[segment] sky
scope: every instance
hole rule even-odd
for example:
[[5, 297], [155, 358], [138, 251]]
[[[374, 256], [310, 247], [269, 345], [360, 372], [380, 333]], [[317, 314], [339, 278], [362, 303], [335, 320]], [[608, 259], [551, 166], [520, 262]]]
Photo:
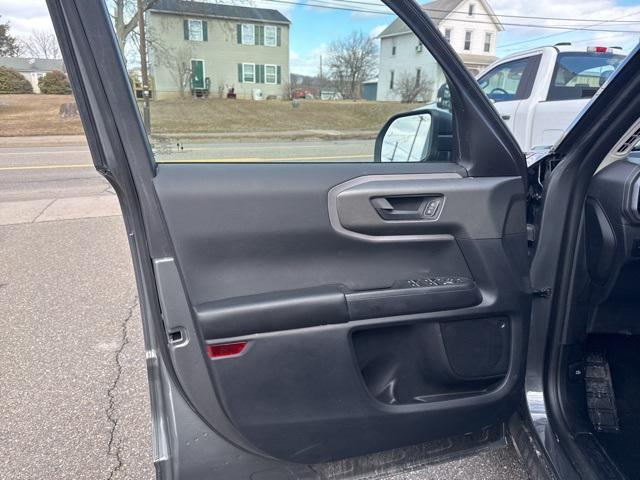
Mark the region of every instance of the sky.
[[[640, 0], [569, 0], [561, 2], [557, 0], [489, 0], [490, 4], [505, 26], [505, 31], [498, 35], [497, 44], [499, 57], [538, 46], [570, 41], [576, 46], [585, 47], [590, 45], [621, 46], [628, 52], [640, 41]], [[292, 73], [315, 75], [319, 72], [320, 56], [325, 55], [331, 41], [350, 34], [353, 30], [360, 30], [374, 37], [395, 18], [380, 0], [218, 0], [230, 3], [251, 5], [279, 10], [292, 21], [290, 49]], [[0, 22], [9, 21], [13, 35], [27, 36], [31, 30], [52, 28], [44, 0], [0, 0]], [[366, 11], [354, 11], [308, 6], [312, 4]], [[561, 18], [556, 20], [516, 18], [516, 16]], [[518, 26], [514, 24], [528, 24], [534, 27]], [[608, 30], [600, 33], [593, 30]]]

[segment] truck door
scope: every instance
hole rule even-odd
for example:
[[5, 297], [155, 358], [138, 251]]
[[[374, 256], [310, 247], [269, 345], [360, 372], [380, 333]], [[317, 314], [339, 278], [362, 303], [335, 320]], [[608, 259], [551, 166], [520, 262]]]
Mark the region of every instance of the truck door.
[[516, 121], [516, 116], [524, 101], [530, 97], [540, 61], [542, 55], [535, 55], [509, 61], [493, 68], [479, 79], [480, 86], [494, 104], [502, 119], [513, 133], [521, 147], [525, 148], [525, 128], [520, 128]]

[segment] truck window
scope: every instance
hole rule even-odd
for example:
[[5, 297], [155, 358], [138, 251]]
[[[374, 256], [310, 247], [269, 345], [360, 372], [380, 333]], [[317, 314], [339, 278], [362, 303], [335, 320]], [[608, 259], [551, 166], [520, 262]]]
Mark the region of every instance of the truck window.
[[625, 57], [621, 55], [616, 55], [609, 53], [581, 52], [565, 52], [558, 55], [554, 72], [547, 99], [551, 101], [591, 98], [605, 82]]
[[496, 67], [480, 78], [479, 81], [480, 86], [487, 96], [495, 102], [526, 99], [530, 94], [533, 81], [539, 63], [540, 55], [520, 59], [505, 63]]

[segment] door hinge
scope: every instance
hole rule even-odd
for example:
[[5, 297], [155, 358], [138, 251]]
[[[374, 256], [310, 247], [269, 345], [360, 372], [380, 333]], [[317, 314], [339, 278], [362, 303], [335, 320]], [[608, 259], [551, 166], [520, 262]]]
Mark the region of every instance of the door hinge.
[[535, 296], [543, 298], [548, 298], [550, 297], [552, 293], [552, 289], [550, 287], [546, 287], [541, 289], [536, 289], [531, 292]]

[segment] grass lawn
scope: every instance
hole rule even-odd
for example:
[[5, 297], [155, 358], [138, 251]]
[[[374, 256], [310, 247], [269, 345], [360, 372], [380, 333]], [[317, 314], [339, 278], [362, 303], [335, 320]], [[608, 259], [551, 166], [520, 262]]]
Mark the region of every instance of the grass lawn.
[[[300, 101], [298, 108], [293, 108], [291, 101], [264, 101], [213, 99], [187, 99], [151, 101], [152, 132], [157, 134], [170, 133], [183, 134], [196, 133], [260, 132], [314, 130], [362, 131], [371, 130], [378, 131], [391, 115], [414, 108], [410, 105], [388, 102], [318, 101]], [[74, 101], [72, 96], [56, 95], [6, 95], [0, 95], [0, 136], [63, 135], [83, 135], [83, 129], [79, 118], [64, 119], [59, 116], [60, 104]]]
[[151, 103], [152, 133], [252, 132], [267, 131], [292, 131], [313, 129], [332, 130], [379, 130], [391, 115], [414, 108], [410, 105], [389, 102], [317, 101], [300, 100], [298, 108], [293, 108], [291, 101], [266, 101], [211, 99], [190, 99], [162, 100]]
[[0, 136], [24, 136], [47, 135], [83, 135], [84, 131], [79, 118], [72, 118], [64, 119], [59, 116], [59, 109], [61, 104], [74, 102], [73, 96], [67, 95], [47, 95], [25, 94], [21, 95], [7, 94], [0, 94]]

